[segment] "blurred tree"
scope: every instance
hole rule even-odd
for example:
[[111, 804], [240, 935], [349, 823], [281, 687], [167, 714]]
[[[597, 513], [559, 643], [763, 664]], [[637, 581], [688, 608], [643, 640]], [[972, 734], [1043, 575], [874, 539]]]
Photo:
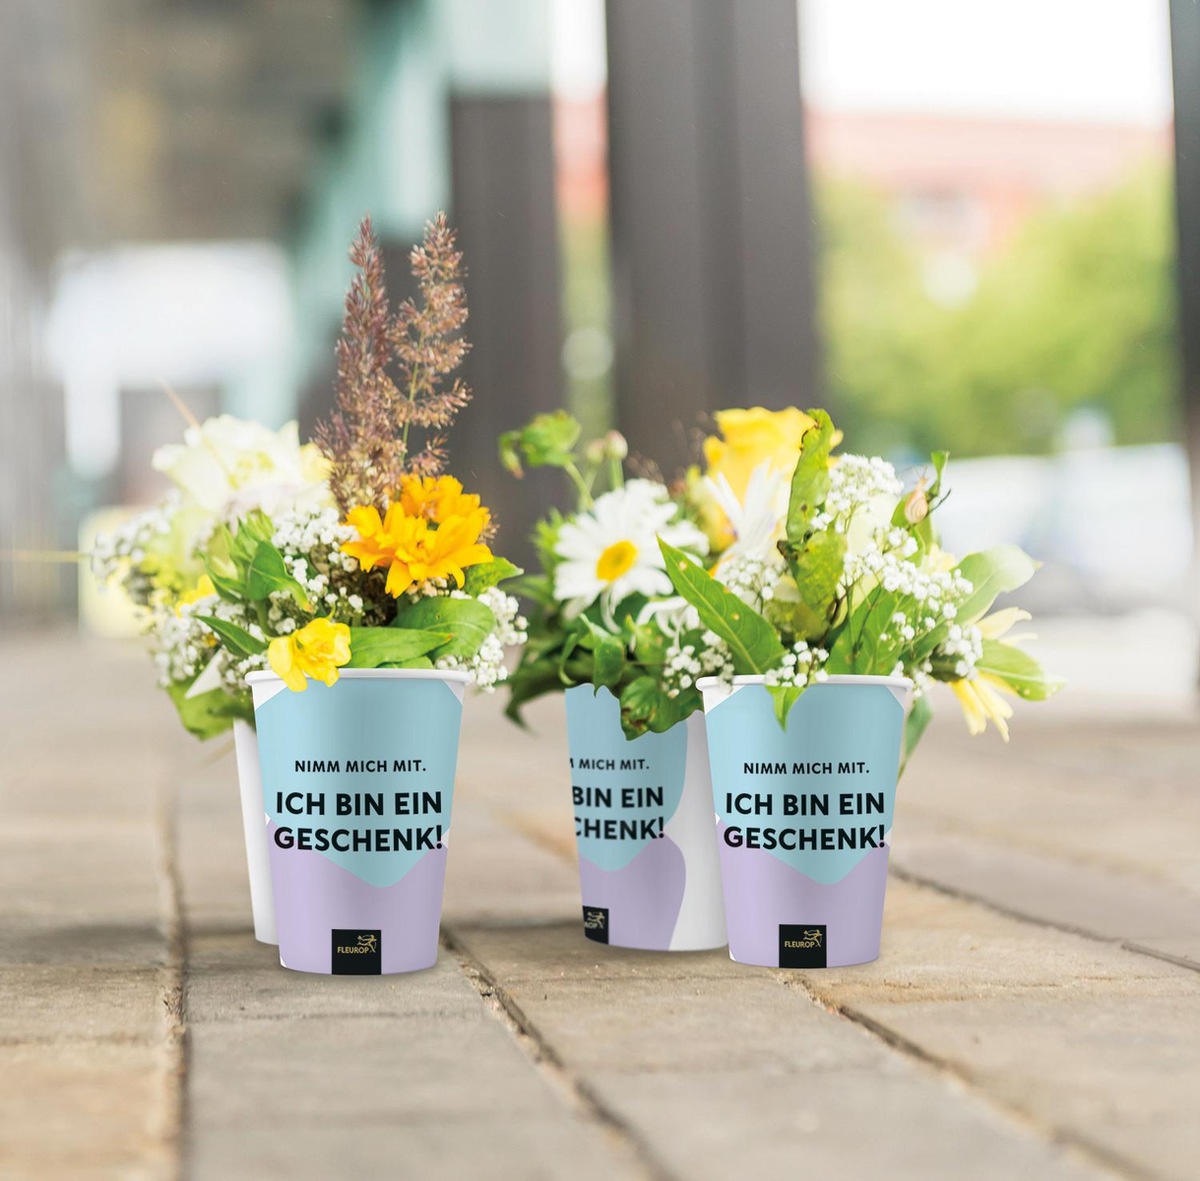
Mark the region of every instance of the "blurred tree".
[[822, 228], [823, 317], [827, 343], [830, 400], [860, 450], [947, 447], [959, 455], [1049, 451], [1065, 417], [1077, 407], [1099, 408], [1111, 420], [1118, 443], [1139, 443], [1176, 437], [1178, 417], [1170, 176], [1163, 167], [1146, 165], [1115, 190], [1083, 202], [1048, 208], [1034, 216], [1002, 254], [984, 265], [975, 294], [959, 307], [939, 306], [924, 290], [920, 258], [895, 230], [886, 198], [853, 181], [825, 180], [816, 187]]

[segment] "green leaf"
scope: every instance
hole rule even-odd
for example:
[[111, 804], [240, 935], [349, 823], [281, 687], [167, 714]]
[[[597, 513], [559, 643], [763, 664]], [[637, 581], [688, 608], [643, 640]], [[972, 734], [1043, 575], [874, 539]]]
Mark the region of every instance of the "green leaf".
[[511, 474], [520, 479], [524, 473], [521, 461], [520, 446], [521, 430], [510, 430], [500, 434], [498, 438], [498, 453], [501, 464]]
[[781, 728], [786, 729], [787, 719], [790, 711], [806, 690], [807, 686], [778, 686], [767, 686], [774, 702], [776, 717]]
[[900, 770], [901, 775], [933, 716], [933, 711], [927, 693], [915, 699], [905, 723], [903, 755]]
[[[201, 740], [206, 740], [230, 728], [234, 717], [245, 717], [245, 703], [240, 703], [222, 688], [216, 688], [189, 698], [187, 694], [194, 682], [194, 678], [186, 682], [169, 683], [166, 690], [186, 730]], [[252, 708], [248, 720], [253, 717]]]
[[718, 635], [731, 648], [736, 674], [758, 674], [780, 665], [785, 651], [776, 631], [766, 619], [744, 603], [683, 552], [671, 546], [660, 538], [659, 542], [669, 576], [676, 591], [696, 609], [704, 626]]
[[463, 590], [473, 598], [483, 591], [491, 588], [508, 579], [522, 575], [523, 571], [505, 558], [496, 557], [491, 561], [466, 568]]
[[699, 694], [693, 689], [674, 698], [669, 697], [656, 677], [646, 674], [633, 680], [620, 693], [622, 727], [627, 737], [635, 738], [646, 732], [664, 733], [701, 705]]
[[829, 416], [824, 410], [815, 409], [807, 412], [817, 423], [802, 436], [800, 457], [793, 472], [786, 525], [786, 535], [789, 546], [798, 547], [806, 540], [811, 530], [811, 522], [827, 493], [830, 481], [830, 452], [833, 444], [834, 428]]
[[826, 668], [832, 674], [891, 675], [903, 646], [892, 621], [899, 603], [899, 595], [879, 587], [874, 588], [855, 608], [845, 626], [838, 634], [831, 648]]
[[450, 637], [446, 631], [384, 627], [357, 627], [351, 629], [351, 658], [346, 667], [365, 669], [384, 667], [429, 667], [413, 663], [445, 644]]
[[244, 602], [246, 598], [244, 583], [235, 578], [218, 573], [209, 562], [206, 562], [206, 571], [220, 597], [228, 602]]
[[267, 642], [256, 638], [246, 630], [237, 625], [213, 616], [197, 616], [196, 618], [216, 633], [227, 648], [241, 657], [256, 655], [266, 650], [268, 646]]
[[928, 490], [928, 496], [931, 501], [936, 500], [940, 494], [945, 468], [949, 458], [949, 451], [939, 450], [931, 453], [931, 462], [934, 469], [934, 479]]
[[818, 638], [823, 635], [838, 605], [838, 587], [843, 573], [847, 543], [844, 535], [830, 531], [815, 533], [797, 546], [781, 543], [800, 597], [801, 603], [808, 613], [798, 612], [798, 618], [807, 620], [808, 627], [800, 633], [806, 639]]
[[957, 621], [961, 624], [973, 623], [987, 612], [999, 594], [1013, 591], [1028, 582], [1040, 565], [1016, 546], [1006, 545], [967, 555], [956, 568], [973, 586], [973, 591], [958, 608]]
[[997, 640], [985, 639], [982, 646], [982, 654], [976, 663], [977, 670], [995, 677], [1011, 688], [1018, 696], [1026, 700], [1037, 701], [1046, 700], [1060, 690], [1066, 681], [1046, 674], [1039, 662], [1023, 650]]
[[573, 449], [581, 433], [581, 424], [565, 410], [558, 410], [551, 413], [538, 414], [525, 426], [520, 429], [503, 433], [499, 440], [500, 460], [507, 470], [518, 476], [523, 475], [522, 460], [531, 467], [547, 466], [564, 467], [573, 461]]
[[305, 610], [311, 610], [311, 604], [303, 587], [287, 570], [282, 554], [270, 540], [259, 541], [246, 574], [245, 584], [247, 597], [252, 601], [266, 600], [273, 592], [284, 591], [290, 593], [298, 605]]
[[412, 605], [402, 609], [390, 626], [396, 630], [427, 629], [446, 634], [447, 638], [437, 650], [434, 656], [453, 656], [466, 660], [476, 655], [484, 641], [496, 626], [496, 618], [488, 607], [474, 599], [463, 599], [445, 596], [420, 598]]
[[585, 619], [590, 639], [594, 665], [593, 682], [596, 686], [613, 688], [620, 682], [625, 670], [626, 650], [624, 641], [589, 620]]

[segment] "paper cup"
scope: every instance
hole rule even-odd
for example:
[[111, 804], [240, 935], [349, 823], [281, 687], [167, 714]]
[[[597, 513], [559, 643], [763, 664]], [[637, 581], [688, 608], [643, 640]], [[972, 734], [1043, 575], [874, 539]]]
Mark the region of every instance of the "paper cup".
[[619, 702], [608, 689], [589, 686], [569, 688], [566, 698], [572, 793], [580, 871], [584, 934], [589, 939], [614, 946], [659, 951], [689, 951], [724, 947], [726, 938], [703, 715], [699, 713], [662, 734], [648, 733], [630, 741], [621, 730]]
[[278, 945], [278, 939], [269, 865], [267, 829], [264, 816], [262, 782], [255, 729], [250, 723], [237, 718], [233, 724], [233, 731], [247, 861], [254, 931], [257, 941]]
[[877, 959], [879, 952], [891, 830], [909, 681], [898, 677], [837, 676], [809, 687], [793, 707], [784, 730], [775, 716], [774, 699], [760, 677], [736, 677], [732, 685], [715, 678], [701, 678], [718, 825], [720, 858], [731, 958], [740, 963], [774, 967], [821, 968], [857, 964]]
[[291, 692], [275, 674], [257, 671], [248, 677], [254, 697], [268, 846], [282, 966], [295, 970], [328, 974], [386, 974], [420, 970], [435, 964], [463, 697], [469, 673], [382, 669], [344, 670], [333, 687], [310, 681], [305, 692]]

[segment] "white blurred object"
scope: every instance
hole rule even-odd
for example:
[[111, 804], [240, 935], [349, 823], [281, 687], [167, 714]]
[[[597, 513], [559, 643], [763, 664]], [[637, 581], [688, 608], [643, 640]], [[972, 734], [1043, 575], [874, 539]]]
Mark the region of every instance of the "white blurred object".
[[[118, 583], [101, 584], [93, 574], [89, 562], [81, 561], [78, 568], [79, 619], [82, 630], [106, 638], [128, 638], [140, 635], [143, 630], [140, 611]], [[79, 550], [83, 555], [90, 552], [98, 536], [113, 532], [141, 510], [128, 507], [105, 507], [93, 511], [84, 518], [79, 529]]]
[[[1119, 612], [1158, 607], [1192, 614], [1193, 542], [1187, 461], [1183, 448], [1175, 443], [1132, 447], [1088, 446], [1049, 457], [995, 457], [951, 462], [946, 475], [951, 494], [936, 515], [946, 548], [957, 554], [1005, 543], [1018, 544], [1047, 565], [1021, 596], [1038, 610]], [[1098, 442], [1101, 436], [1080, 420], [1076, 441]]]
[[[131, 246], [67, 261], [61, 272], [47, 327], [47, 358], [65, 388], [67, 449], [72, 468], [83, 477], [101, 477], [113, 470], [120, 456], [119, 392], [132, 387], [155, 388], [162, 382], [182, 386], [230, 383], [268, 368], [292, 347], [293, 329], [286, 257], [280, 248], [266, 243], [231, 243]], [[255, 405], [238, 407], [240, 414], [270, 423], [284, 419], [290, 410], [268, 383], [250, 384], [259, 390]]]

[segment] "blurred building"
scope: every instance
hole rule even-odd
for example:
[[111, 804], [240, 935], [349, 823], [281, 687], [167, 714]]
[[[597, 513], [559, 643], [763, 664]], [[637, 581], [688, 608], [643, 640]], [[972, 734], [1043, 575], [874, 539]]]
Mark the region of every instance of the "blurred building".
[[863, 179], [893, 200], [899, 225], [920, 248], [955, 250], [977, 258], [1000, 250], [1031, 214], [1046, 207], [1102, 192], [1121, 182], [1136, 165], [1148, 160], [1167, 162], [1172, 148], [1171, 128], [1140, 123], [1011, 118], [890, 111], [824, 109], [810, 106], [807, 111], [811, 163], [815, 170]]

